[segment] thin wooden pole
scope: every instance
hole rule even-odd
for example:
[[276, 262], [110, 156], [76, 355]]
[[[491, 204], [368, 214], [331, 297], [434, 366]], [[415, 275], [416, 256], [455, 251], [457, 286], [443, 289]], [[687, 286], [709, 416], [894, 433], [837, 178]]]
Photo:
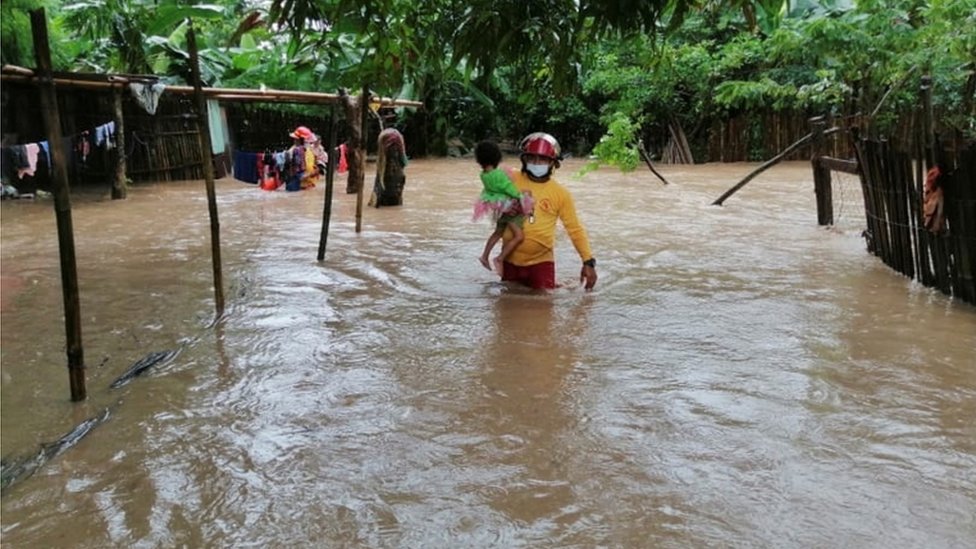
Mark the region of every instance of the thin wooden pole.
[[211, 158], [211, 145], [208, 116], [206, 116], [206, 106], [201, 84], [198, 54], [194, 28], [191, 18], [187, 35], [195, 97], [199, 143], [207, 194], [211, 231], [211, 248], [212, 252], [216, 315], [218, 319], [224, 314], [224, 300], [221, 261], [220, 238], [220, 228], [216, 198], [213, 164]]
[[[727, 191], [712, 203], [712, 205], [721, 205], [724, 201], [750, 181], [764, 171], [781, 161], [786, 157], [797, 149], [810, 143], [813, 138], [813, 134], [808, 134], [788, 147], [776, 156], [765, 162]], [[824, 132], [825, 136], [838, 132], [841, 128], [835, 127], [829, 129]]]
[[368, 134], [367, 130], [369, 103], [369, 94], [368, 85], [364, 85], [360, 100], [361, 114], [360, 127], [361, 125], [362, 161], [362, 165], [363, 179], [357, 190], [356, 222], [355, 227], [355, 232], [360, 233], [362, 229], [363, 197], [366, 180], [365, 175], [365, 169], [366, 159], [368, 152]]
[[116, 164], [115, 177], [112, 189], [112, 199], [125, 199], [127, 195], [127, 186], [126, 169], [127, 165], [123, 110], [122, 91], [118, 88], [113, 88], [114, 119], [116, 132]]
[[87, 398], [79, 293], [69, 186], [62, 140], [61, 124], [54, 81], [50, 78], [51, 62], [45, 11], [42, 7], [30, 12], [35, 56], [41, 78], [40, 95], [43, 117], [51, 158], [51, 168], [54, 190], [54, 204], [58, 231], [67, 354], [71, 400], [77, 402]]
[[339, 150], [336, 145], [337, 133], [337, 119], [338, 111], [337, 107], [333, 104], [328, 140], [326, 149], [329, 153], [326, 172], [326, 182], [322, 226], [317, 258], [320, 261], [324, 260], [330, 223], [333, 197], [335, 167], [338, 160], [338, 154]]
[[860, 130], [857, 126], [853, 126], [850, 131], [856, 160], [859, 170], [866, 225], [865, 235], [867, 251], [876, 255], [878, 237], [874, 224], [874, 210], [871, 191], [874, 175], [869, 159], [870, 150], [866, 139], [861, 138]]

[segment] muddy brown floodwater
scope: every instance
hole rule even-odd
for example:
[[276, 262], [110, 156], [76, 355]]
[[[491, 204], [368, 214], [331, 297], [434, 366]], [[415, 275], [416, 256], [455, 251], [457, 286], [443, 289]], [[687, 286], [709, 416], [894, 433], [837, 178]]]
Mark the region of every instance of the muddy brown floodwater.
[[[28, 455], [106, 408], [110, 417], [84, 439], [2, 494], [3, 548], [104, 547], [973, 547], [976, 527], [976, 309], [897, 275], [865, 251], [859, 189], [849, 177], [835, 189], [837, 227], [818, 228], [809, 162], [786, 163], [761, 175], [718, 208], [709, 204], [756, 165], [661, 166], [672, 185], [664, 186], [646, 170], [623, 174], [605, 168], [575, 180], [581, 161], [568, 160], [559, 175], [575, 194], [599, 264], [600, 284], [589, 294], [578, 288], [579, 261], [564, 235], [558, 243], [556, 292], [536, 294], [504, 286], [476, 261], [490, 226], [470, 221], [471, 206], [480, 188], [473, 160], [416, 160], [409, 164], [404, 208], [365, 209], [362, 233], [355, 233], [355, 199], [338, 180], [326, 260], [315, 261], [325, 192], [269, 193], [230, 179], [217, 182], [227, 311], [215, 327], [207, 203], [202, 181], [136, 185], [126, 201], [109, 201], [105, 190], [79, 190], [73, 202], [89, 399], [77, 405], [69, 402], [55, 217], [50, 201], [2, 203], [2, 453], [7, 458]], [[118, 389], [108, 387], [128, 366], [150, 353], [169, 350], [178, 355]]]

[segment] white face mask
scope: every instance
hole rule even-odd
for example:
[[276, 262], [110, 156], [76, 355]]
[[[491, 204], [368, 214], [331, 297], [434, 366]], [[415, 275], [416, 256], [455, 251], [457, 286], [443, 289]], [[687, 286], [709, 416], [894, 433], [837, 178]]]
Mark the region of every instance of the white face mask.
[[529, 173], [535, 177], [540, 178], [545, 177], [549, 173], [550, 169], [550, 165], [547, 163], [540, 164], [532, 163], [526, 163], [526, 169]]

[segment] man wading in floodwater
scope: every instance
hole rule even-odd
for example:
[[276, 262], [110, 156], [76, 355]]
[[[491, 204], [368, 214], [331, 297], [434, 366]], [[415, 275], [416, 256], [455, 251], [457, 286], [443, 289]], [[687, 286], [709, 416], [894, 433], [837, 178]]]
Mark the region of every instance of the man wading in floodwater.
[[[516, 282], [534, 289], [551, 289], [556, 288], [554, 254], [556, 221], [560, 219], [583, 263], [580, 275], [580, 282], [585, 284], [585, 289], [591, 290], [597, 282], [596, 262], [591, 251], [586, 230], [578, 219], [573, 198], [570, 192], [552, 177], [553, 170], [560, 167], [560, 147], [555, 138], [548, 134], [539, 132], [525, 136], [520, 145], [522, 168], [520, 172], [512, 174], [513, 182], [521, 192], [530, 191], [535, 200], [535, 223], [526, 223], [523, 228], [524, 241], [515, 248], [503, 264], [502, 280]], [[507, 230], [504, 239], [506, 243], [513, 235]]]

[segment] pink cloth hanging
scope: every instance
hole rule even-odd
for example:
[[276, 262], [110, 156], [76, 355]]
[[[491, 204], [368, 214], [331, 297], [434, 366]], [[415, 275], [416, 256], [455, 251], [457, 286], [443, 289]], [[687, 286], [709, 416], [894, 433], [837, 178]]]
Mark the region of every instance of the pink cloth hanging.
[[28, 166], [25, 168], [18, 169], [18, 178], [22, 179], [25, 175], [34, 176], [37, 165], [37, 160], [40, 148], [37, 143], [25, 144], [26, 156]]

